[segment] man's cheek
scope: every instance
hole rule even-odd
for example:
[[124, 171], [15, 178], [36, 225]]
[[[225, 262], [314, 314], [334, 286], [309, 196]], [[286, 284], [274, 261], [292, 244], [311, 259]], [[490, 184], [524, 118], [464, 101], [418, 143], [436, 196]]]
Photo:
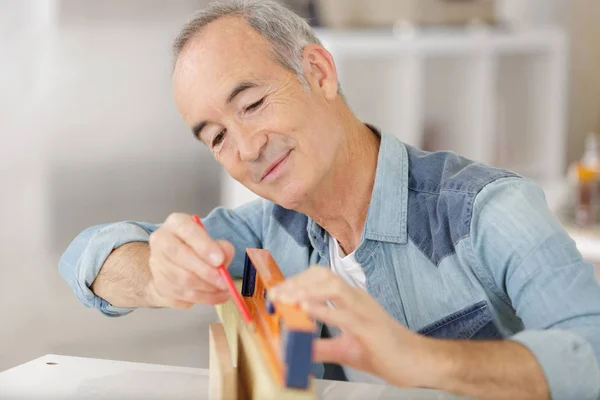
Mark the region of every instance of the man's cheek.
[[243, 169], [221, 163], [228, 175], [232, 177], [235, 180], [245, 185], [248, 183], [247, 174], [245, 174]]
[[241, 170], [229, 171], [229, 174], [236, 180], [249, 189], [253, 191], [260, 190], [260, 185], [252, 171], [248, 171], [244, 169]]

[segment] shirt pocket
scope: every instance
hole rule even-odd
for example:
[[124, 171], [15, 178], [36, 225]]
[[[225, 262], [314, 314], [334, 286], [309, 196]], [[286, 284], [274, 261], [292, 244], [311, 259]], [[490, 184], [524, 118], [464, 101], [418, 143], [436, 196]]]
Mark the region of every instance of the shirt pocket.
[[501, 339], [502, 335], [493, 320], [486, 301], [481, 301], [455, 313], [449, 315], [425, 327], [418, 331], [422, 335], [435, 338], [446, 339]]

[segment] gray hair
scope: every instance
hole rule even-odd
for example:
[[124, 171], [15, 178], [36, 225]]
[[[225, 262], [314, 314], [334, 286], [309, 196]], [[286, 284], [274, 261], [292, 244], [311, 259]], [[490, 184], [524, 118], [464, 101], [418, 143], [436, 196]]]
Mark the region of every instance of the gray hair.
[[195, 13], [185, 24], [173, 44], [173, 54], [176, 61], [185, 45], [208, 24], [220, 18], [230, 16], [238, 16], [243, 18], [251, 27], [268, 40], [271, 45], [271, 50], [275, 61], [288, 70], [296, 74], [303, 84], [308, 85], [303, 72], [302, 61], [302, 53], [305, 46], [309, 44], [322, 44], [306, 21], [283, 4], [273, 0], [231, 0], [229, 1], [214, 1], [205, 8]]

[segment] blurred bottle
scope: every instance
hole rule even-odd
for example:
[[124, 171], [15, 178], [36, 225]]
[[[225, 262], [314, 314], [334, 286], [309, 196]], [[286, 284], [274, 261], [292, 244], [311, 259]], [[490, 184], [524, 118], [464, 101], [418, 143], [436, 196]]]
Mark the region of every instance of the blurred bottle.
[[584, 155], [575, 167], [575, 184], [576, 191], [575, 195], [574, 214], [575, 221], [579, 226], [588, 227], [594, 225], [600, 222], [600, 141], [597, 134], [590, 133], [586, 139]]

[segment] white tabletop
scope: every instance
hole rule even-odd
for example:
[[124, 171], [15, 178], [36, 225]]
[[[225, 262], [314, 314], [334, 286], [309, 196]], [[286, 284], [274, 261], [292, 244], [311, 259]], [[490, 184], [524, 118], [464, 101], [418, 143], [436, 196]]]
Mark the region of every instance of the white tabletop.
[[[54, 355], [47, 355], [0, 373], [0, 399], [138, 399], [208, 399], [208, 369], [169, 366]], [[389, 386], [317, 380], [317, 391], [319, 399], [449, 399], [459, 398], [439, 391], [416, 389], [401, 389]]]

